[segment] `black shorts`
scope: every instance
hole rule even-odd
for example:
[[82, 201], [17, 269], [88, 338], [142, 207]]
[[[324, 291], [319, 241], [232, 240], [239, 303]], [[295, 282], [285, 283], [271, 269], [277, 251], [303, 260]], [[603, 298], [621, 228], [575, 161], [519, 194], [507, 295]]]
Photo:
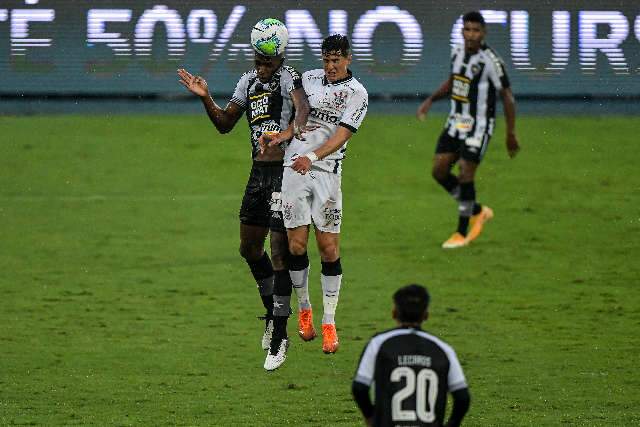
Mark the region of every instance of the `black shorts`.
[[465, 140], [451, 137], [448, 133], [446, 128], [439, 137], [436, 148], [436, 154], [451, 153], [456, 153], [458, 157], [479, 164], [484, 156], [484, 155], [489, 144], [490, 135], [486, 133], [480, 138], [468, 138]]
[[280, 195], [282, 182], [283, 168], [283, 161], [277, 161], [267, 162], [265, 161], [254, 161], [246, 187], [239, 214], [240, 222], [246, 225], [253, 225], [267, 227], [273, 231], [286, 232], [280, 207]]

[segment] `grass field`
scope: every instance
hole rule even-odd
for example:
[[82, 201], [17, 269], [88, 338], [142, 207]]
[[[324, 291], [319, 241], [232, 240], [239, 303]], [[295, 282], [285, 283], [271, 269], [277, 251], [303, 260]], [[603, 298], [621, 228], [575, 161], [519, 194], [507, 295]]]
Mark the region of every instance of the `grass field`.
[[[242, 122], [232, 134], [220, 138], [203, 116], [76, 116], [0, 118], [0, 425], [307, 425], [311, 426], [362, 425], [350, 395], [351, 378], [364, 343], [374, 332], [394, 326], [390, 318], [392, 292], [400, 285], [416, 281], [428, 285], [432, 296], [431, 320], [424, 327], [454, 345], [465, 369], [473, 399], [466, 426], [640, 426], [640, 332], [640, 176], [637, 171], [638, 122], [636, 117], [522, 117], [517, 124], [523, 150], [516, 160], [507, 159], [502, 128], [498, 129], [477, 180], [478, 198], [497, 213], [475, 245], [446, 253], [439, 246], [456, 227], [456, 205], [429, 177], [430, 159], [442, 121], [440, 116], [420, 125], [408, 116], [370, 116], [351, 143], [344, 170], [343, 285], [337, 319], [342, 347], [335, 356], [323, 355], [320, 340], [304, 343], [294, 336], [286, 364], [273, 374], [263, 372], [264, 353], [259, 349], [261, 304], [248, 270], [238, 254], [238, 207], [250, 165], [246, 126]], [[318, 325], [322, 308], [317, 251], [313, 247], [311, 289]]]

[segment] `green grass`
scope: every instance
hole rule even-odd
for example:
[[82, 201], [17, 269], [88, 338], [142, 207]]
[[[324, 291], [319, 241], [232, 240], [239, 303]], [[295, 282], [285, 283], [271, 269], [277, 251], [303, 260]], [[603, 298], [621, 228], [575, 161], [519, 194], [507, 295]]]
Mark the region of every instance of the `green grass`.
[[[456, 227], [456, 205], [428, 176], [433, 149], [442, 121], [439, 116], [422, 125], [405, 116], [370, 116], [351, 143], [344, 170], [343, 287], [337, 317], [342, 347], [334, 357], [322, 354], [319, 340], [307, 344], [294, 337], [286, 364], [274, 374], [262, 371], [264, 353], [259, 349], [261, 305], [248, 270], [238, 254], [238, 207], [250, 165], [246, 125], [224, 137], [218, 136], [203, 116], [131, 117], [76, 116], [0, 118], [0, 424], [71, 425], [361, 425], [360, 417], [350, 397], [350, 382], [364, 343], [374, 332], [392, 327], [390, 294], [400, 285], [416, 281], [428, 285], [432, 294], [431, 320], [424, 327], [452, 344], [460, 357], [474, 397], [466, 426], [631, 425], [640, 423], [640, 377], [635, 373], [640, 360], [640, 176], [637, 172], [637, 119], [630, 117], [522, 117], [517, 124], [523, 150], [517, 159], [508, 160], [500, 127], [476, 180], [479, 200], [491, 206], [497, 215], [476, 243], [460, 251], [443, 251], [439, 246]], [[321, 312], [318, 252], [312, 247], [312, 295], [318, 323]]]

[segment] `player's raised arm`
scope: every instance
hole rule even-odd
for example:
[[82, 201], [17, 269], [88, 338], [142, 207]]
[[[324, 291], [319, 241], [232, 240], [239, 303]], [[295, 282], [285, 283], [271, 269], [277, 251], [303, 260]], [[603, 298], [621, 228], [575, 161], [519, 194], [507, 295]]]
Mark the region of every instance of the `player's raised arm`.
[[450, 77], [444, 81], [438, 89], [421, 103], [417, 110], [416, 115], [417, 118], [422, 121], [426, 119], [427, 114], [431, 107], [434, 102], [447, 97], [451, 90], [452, 84], [452, 78]]
[[506, 125], [506, 145], [509, 156], [513, 159], [520, 149], [520, 148], [515, 131], [515, 127], [516, 111], [514, 98], [511, 89], [508, 87], [501, 90], [500, 92], [503, 102]]
[[228, 132], [233, 129], [243, 112], [243, 108], [237, 104], [233, 102], [228, 103], [226, 107], [223, 109], [217, 105], [211, 96], [208, 89], [208, 85], [205, 79], [199, 76], [195, 76], [184, 69], [180, 69], [177, 71], [179, 78], [179, 82], [184, 86], [192, 93], [200, 98], [211, 121], [219, 132], [223, 134]]
[[303, 135], [311, 109], [309, 103], [308, 99], [303, 87], [298, 87], [291, 92], [291, 96], [296, 110], [293, 126], [294, 135], [299, 139], [304, 140]]

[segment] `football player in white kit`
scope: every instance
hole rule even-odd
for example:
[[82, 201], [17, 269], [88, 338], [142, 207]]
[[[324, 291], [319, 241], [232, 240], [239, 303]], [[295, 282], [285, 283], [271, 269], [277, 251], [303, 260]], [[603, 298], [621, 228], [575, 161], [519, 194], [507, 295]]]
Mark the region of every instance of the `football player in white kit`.
[[348, 67], [351, 62], [350, 46], [346, 36], [336, 34], [328, 37], [322, 43], [323, 68], [305, 72], [302, 77], [303, 87], [308, 97], [311, 108], [304, 141], [294, 137], [294, 125], [278, 134], [261, 138], [261, 147], [274, 146], [290, 140], [285, 150], [282, 192], [282, 210], [289, 241], [290, 258], [288, 263], [291, 277], [299, 302], [299, 334], [306, 342], [316, 336], [308, 295], [309, 262], [307, 252], [310, 224], [314, 225], [316, 239], [321, 259], [321, 281], [323, 293], [322, 348], [326, 354], [335, 353], [338, 349], [339, 343], [335, 325], [335, 313], [338, 300], [342, 276], [339, 246], [340, 228], [342, 217], [341, 171], [348, 141], [361, 125], [367, 112], [368, 95], [363, 85], [354, 78]]

